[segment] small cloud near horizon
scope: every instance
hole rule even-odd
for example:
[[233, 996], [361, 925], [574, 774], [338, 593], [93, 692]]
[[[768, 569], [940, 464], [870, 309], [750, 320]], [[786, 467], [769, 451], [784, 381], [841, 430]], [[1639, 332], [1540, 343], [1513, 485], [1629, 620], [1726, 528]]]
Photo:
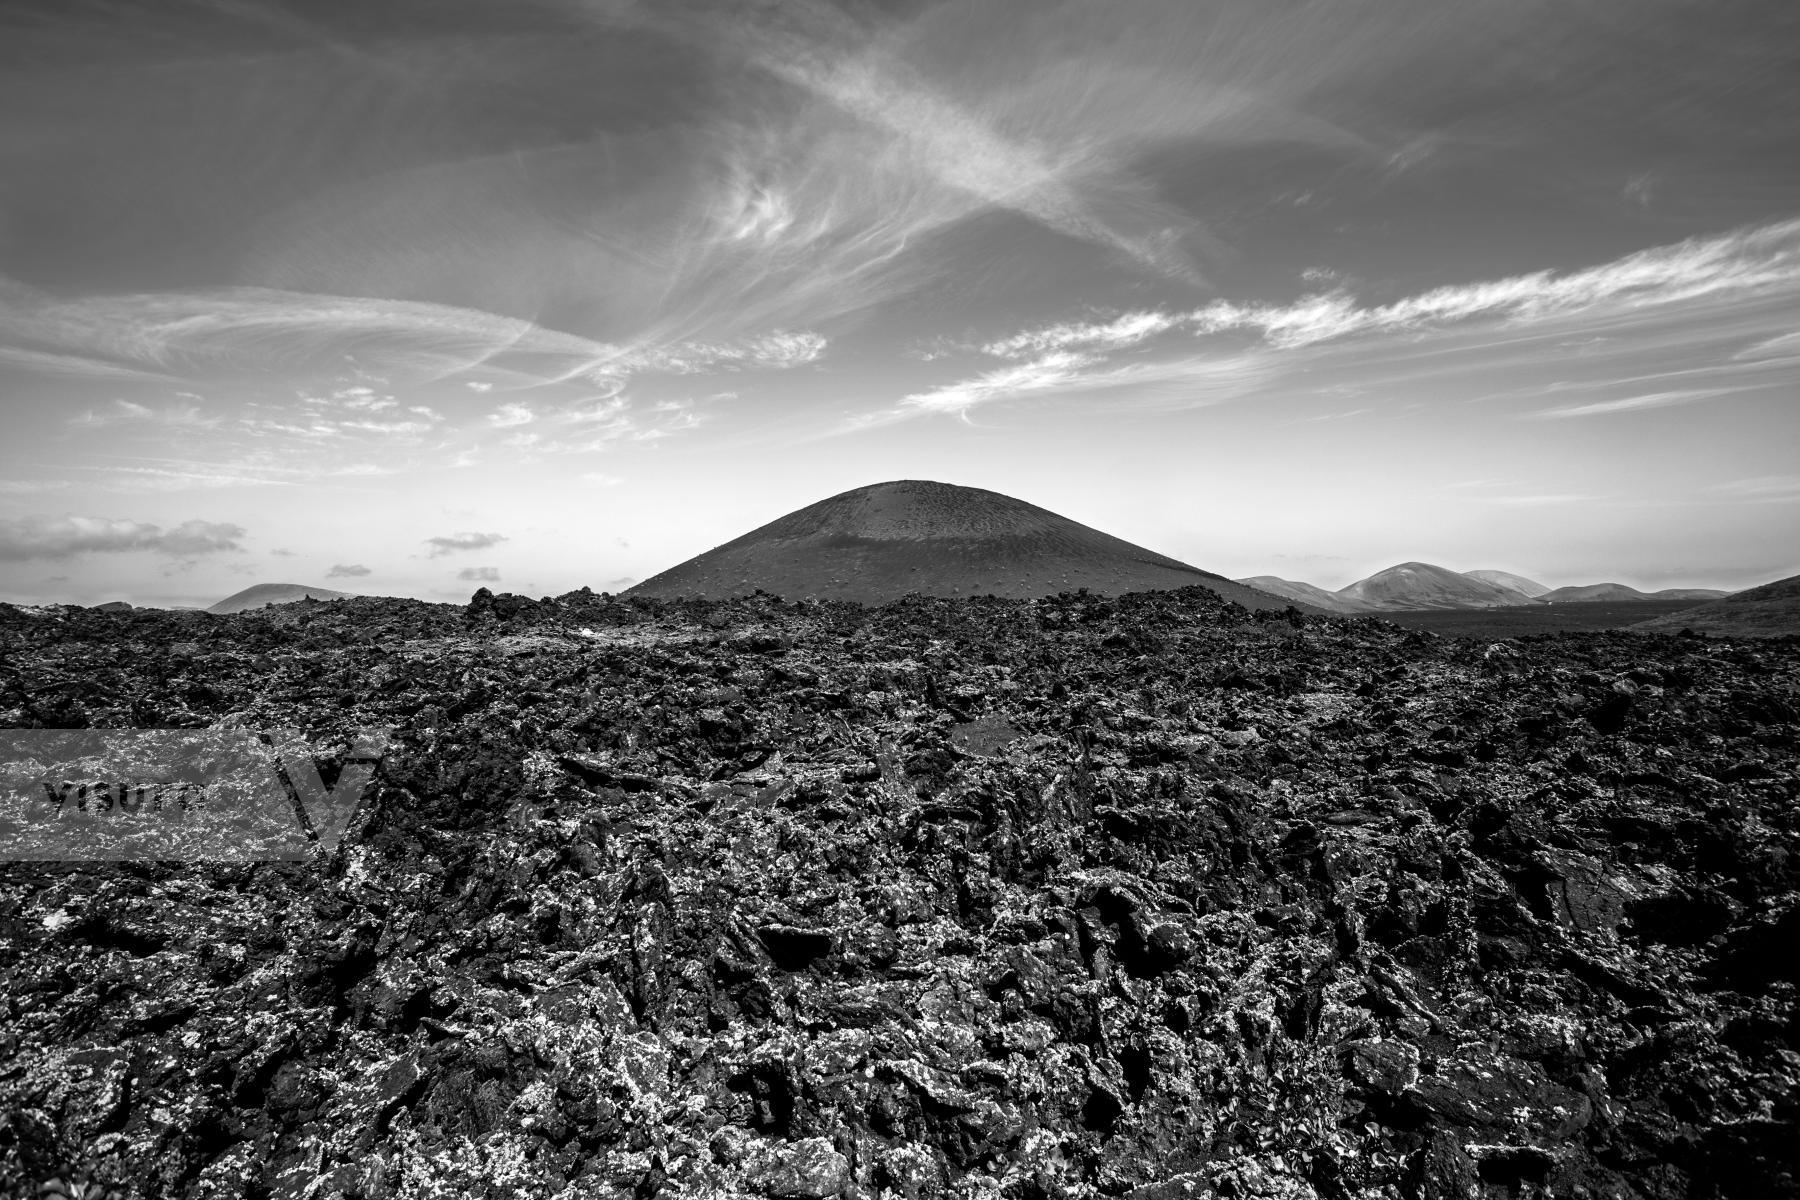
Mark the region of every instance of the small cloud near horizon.
[[438, 536], [425, 539], [432, 548], [429, 557], [434, 558], [461, 551], [476, 550], [489, 548], [507, 540], [506, 536], [491, 532], [460, 532], [452, 535]]
[[470, 581], [495, 582], [500, 580], [500, 574], [498, 569], [494, 567], [467, 567], [458, 571], [456, 576], [459, 580]]
[[247, 531], [237, 524], [189, 520], [167, 530], [156, 524], [120, 518], [33, 515], [0, 521], [0, 561], [24, 561], [38, 559], [66, 559], [79, 554], [147, 551], [177, 558], [191, 558], [207, 554], [244, 551], [240, 541]]
[[326, 578], [345, 578], [362, 577], [372, 574], [371, 569], [361, 564], [336, 564], [331, 567], [327, 573]]

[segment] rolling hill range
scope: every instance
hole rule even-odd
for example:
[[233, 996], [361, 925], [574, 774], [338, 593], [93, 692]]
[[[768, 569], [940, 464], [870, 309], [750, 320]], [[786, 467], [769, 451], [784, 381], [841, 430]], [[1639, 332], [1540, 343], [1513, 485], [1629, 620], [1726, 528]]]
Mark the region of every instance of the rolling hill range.
[[[1333, 614], [1348, 616], [1446, 609], [1474, 609], [1534, 604], [1531, 596], [1513, 587], [1427, 563], [1409, 562], [1393, 566], [1333, 592], [1302, 581], [1287, 580], [1274, 576], [1255, 576], [1236, 580], [1241, 584], [1306, 603]], [[1520, 582], [1542, 587], [1522, 578]]]
[[1332, 592], [1309, 583], [1267, 575], [1240, 578], [1236, 582], [1340, 615], [1485, 609], [1577, 603], [1583, 604], [1688, 601], [1701, 602], [1729, 595], [1717, 589], [1675, 588], [1648, 593], [1624, 584], [1602, 583], [1552, 589], [1541, 583], [1510, 572], [1489, 569], [1461, 572], [1424, 562], [1407, 562], [1391, 567]]
[[1663, 589], [1650, 594], [1624, 584], [1608, 582], [1595, 584], [1561, 587], [1544, 593], [1539, 599], [1546, 603], [1641, 601], [1654, 600], [1713, 600], [1722, 598], [1729, 594], [1723, 590], [1696, 588]]
[[1634, 625], [1631, 629], [1652, 632], [1674, 632], [1684, 629], [1710, 634], [1734, 636], [1774, 636], [1800, 633], [1800, 574], [1725, 596], [1720, 599]]
[[251, 586], [221, 600], [209, 607], [206, 611], [215, 614], [226, 615], [269, 606], [290, 603], [309, 598], [316, 600], [331, 600], [349, 597], [349, 593], [318, 587], [286, 583], [266, 583]]
[[1468, 576], [1436, 565], [1419, 562], [1407, 562], [1383, 570], [1339, 590], [1338, 595], [1374, 609], [1392, 609], [1489, 608], [1533, 603], [1532, 598], [1512, 588]]
[[860, 487], [809, 505], [637, 584], [627, 594], [654, 597], [717, 598], [763, 591], [790, 598], [844, 599], [879, 605], [912, 593], [934, 596], [991, 595], [1009, 598], [1036, 598], [1084, 588], [1103, 594], [1166, 590], [1199, 585], [1252, 609], [1285, 609], [1292, 600], [1260, 591], [1101, 532], [1024, 501], [986, 490], [928, 481], [901, 480]]

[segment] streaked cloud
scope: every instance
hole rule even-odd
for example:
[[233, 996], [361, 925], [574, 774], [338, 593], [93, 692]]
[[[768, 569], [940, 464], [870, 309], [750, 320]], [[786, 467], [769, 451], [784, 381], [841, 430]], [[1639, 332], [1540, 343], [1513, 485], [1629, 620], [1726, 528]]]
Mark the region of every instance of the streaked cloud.
[[994, 400], [1063, 389], [1072, 386], [1083, 377], [1083, 369], [1099, 361], [1092, 356], [1060, 351], [1044, 355], [1029, 363], [992, 370], [968, 380], [905, 397], [902, 403], [908, 408], [918, 412], [962, 415], [971, 409]]
[[160, 525], [121, 518], [34, 515], [0, 520], [0, 561], [57, 560], [89, 553], [151, 552], [177, 558], [185, 558], [241, 551], [245, 529], [239, 525], [194, 519], [166, 529]]
[[1031, 354], [1077, 349], [1116, 350], [1140, 344], [1180, 324], [1180, 317], [1157, 312], [1141, 311], [1126, 314], [1105, 322], [1062, 324], [1025, 332], [981, 345], [981, 352], [993, 357], [1010, 358]]
[[456, 579], [466, 581], [497, 582], [501, 577], [498, 568], [488, 566], [463, 568], [457, 572]]
[[1486, 502], [1505, 506], [1524, 507], [1547, 507], [1595, 502], [1604, 498], [1596, 495], [1584, 493], [1542, 493], [1540, 494], [1522, 494], [1488, 497]]
[[1760, 340], [1742, 349], [1733, 357], [1743, 361], [1774, 361], [1791, 362], [1800, 361], [1800, 332], [1794, 332]]
[[1638, 394], [1619, 398], [1560, 408], [1545, 409], [1528, 415], [1536, 418], [1555, 419], [1584, 417], [1680, 406], [1703, 402], [1753, 389], [1741, 387], [1703, 388]]
[[361, 564], [335, 564], [326, 572], [326, 578], [357, 578], [367, 576], [372, 573], [371, 568]]
[[[785, 369], [818, 360], [828, 343], [817, 333], [777, 331], [728, 342], [611, 344], [493, 313], [439, 304], [239, 287], [190, 292], [92, 296], [73, 300], [0, 301], [0, 347], [12, 346], [8, 360], [21, 367], [41, 366], [47, 353], [58, 373], [98, 377], [205, 378], [215, 373], [249, 369], [301, 371], [339, 367], [348, 349], [371, 371], [402, 378], [441, 378], [488, 369], [513, 386], [540, 387], [580, 380], [619, 385], [633, 372], [695, 372], [718, 369]], [[371, 390], [353, 388], [311, 398], [374, 411], [385, 407]], [[492, 380], [472, 379], [472, 383], [495, 386]]]
[[90, 409], [71, 419], [70, 424], [82, 428], [93, 428], [122, 423], [136, 423], [178, 430], [216, 429], [225, 419], [219, 414], [203, 412], [199, 404], [191, 402], [176, 402], [156, 407], [116, 397], [109, 408], [97, 410]]
[[828, 343], [824, 337], [812, 332], [777, 332], [749, 339], [737, 344], [686, 343], [661, 352], [646, 352], [631, 358], [630, 363], [643, 369], [687, 374], [739, 369], [783, 370], [814, 363], [824, 356]]
[[[1548, 271], [1434, 289], [1384, 305], [1366, 305], [1345, 291], [1306, 296], [1286, 305], [1245, 305], [1220, 300], [1187, 312], [1140, 310], [1107, 319], [1053, 324], [982, 342], [934, 347], [930, 359], [969, 354], [1028, 360], [905, 397], [893, 415], [967, 412], [1012, 397], [1164, 384], [1155, 402], [1167, 403], [1167, 388], [1191, 379], [1193, 404], [1207, 404], [1329, 366], [1340, 374], [1378, 366], [1388, 381], [1520, 364], [1545, 362], [1551, 356], [1590, 366], [1589, 379], [1557, 387], [1582, 396], [1654, 381], [1708, 384], [1637, 391], [1539, 411], [1542, 417], [1583, 417], [1700, 402], [1765, 385], [1769, 368], [1786, 361], [1788, 334], [1743, 343], [1771, 325], [1792, 325], [1782, 303], [1800, 304], [1800, 221], [1786, 221], [1640, 251], [1595, 267], [1560, 273]], [[1642, 355], [1634, 336], [1663, 346], [1673, 339], [1694, 340], [1699, 363], [1660, 373], [1606, 370]], [[1732, 373], [1764, 372], [1760, 381], [1720, 382]], [[1134, 356], [1115, 365], [1109, 357], [1123, 350]]]
[[1714, 484], [1705, 489], [1709, 493], [1719, 497], [1753, 503], [1786, 503], [1800, 500], [1800, 474], [1777, 474], [1742, 478]]
[[1220, 301], [1193, 312], [1188, 321], [1197, 334], [1250, 331], [1277, 348], [1295, 348], [1357, 334], [1407, 332], [1486, 320], [1508, 325], [1529, 325], [1583, 314], [1618, 313], [1721, 296], [1751, 297], [1800, 288], [1800, 220], [1776, 223], [1644, 250], [1597, 267], [1562, 273], [1543, 271], [1499, 280], [1438, 288], [1388, 305], [1362, 306], [1346, 293], [1311, 296], [1288, 306], [1242, 306]]

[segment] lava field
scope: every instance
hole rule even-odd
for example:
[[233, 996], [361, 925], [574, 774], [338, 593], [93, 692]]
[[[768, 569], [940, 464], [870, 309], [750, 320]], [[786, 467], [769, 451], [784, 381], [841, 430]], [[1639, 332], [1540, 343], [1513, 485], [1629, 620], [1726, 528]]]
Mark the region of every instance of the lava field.
[[1352, 620], [1249, 611], [1192, 588], [1117, 598], [909, 599], [893, 604], [489, 596], [460, 607], [384, 599], [295, 604], [237, 615], [0, 608], [0, 727], [304, 729], [327, 778], [365, 727], [396, 733], [337, 849], [298, 863], [0, 863], [0, 1181], [28, 1197], [810, 1197], [1651, 1198], [1770, 1197], [1800, 1193], [1800, 774], [1800, 641], [1587, 632], [1486, 643]]

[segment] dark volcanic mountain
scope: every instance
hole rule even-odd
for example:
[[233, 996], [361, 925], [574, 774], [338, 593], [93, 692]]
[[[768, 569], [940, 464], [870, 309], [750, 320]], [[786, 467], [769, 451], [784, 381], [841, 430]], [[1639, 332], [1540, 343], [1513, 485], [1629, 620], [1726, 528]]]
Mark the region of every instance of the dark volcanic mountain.
[[1499, 607], [1534, 603], [1531, 597], [1512, 588], [1488, 582], [1432, 564], [1410, 561], [1386, 569], [1339, 590], [1335, 595], [1371, 608], [1386, 610], [1409, 610]]
[[1674, 632], [1683, 629], [1724, 636], [1771, 636], [1800, 633], [1800, 574], [1729, 595], [1721, 599], [1634, 625], [1633, 630]]
[[215, 614], [231, 614], [274, 605], [290, 603], [309, 598], [316, 600], [332, 600], [345, 598], [351, 594], [330, 589], [287, 583], [265, 583], [251, 586], [213, 604], [206, 611]]
[[791, 598], [847, 599], [869, 604], [887, 603], [911, 593], [934, 596], [981, 595], [1031, 599], [1084, 588], [1103, 595], [1155, 591], [1199, 585], [1252, 609], [1284, 609], [1291, 603], [1096, 530], [1026, 502], [986, 490], [928, 481], [902, 480], [861, 487], [804, 507], [634, 586], [627, 594], [654, 597], [718, 598], [763, 591]]

